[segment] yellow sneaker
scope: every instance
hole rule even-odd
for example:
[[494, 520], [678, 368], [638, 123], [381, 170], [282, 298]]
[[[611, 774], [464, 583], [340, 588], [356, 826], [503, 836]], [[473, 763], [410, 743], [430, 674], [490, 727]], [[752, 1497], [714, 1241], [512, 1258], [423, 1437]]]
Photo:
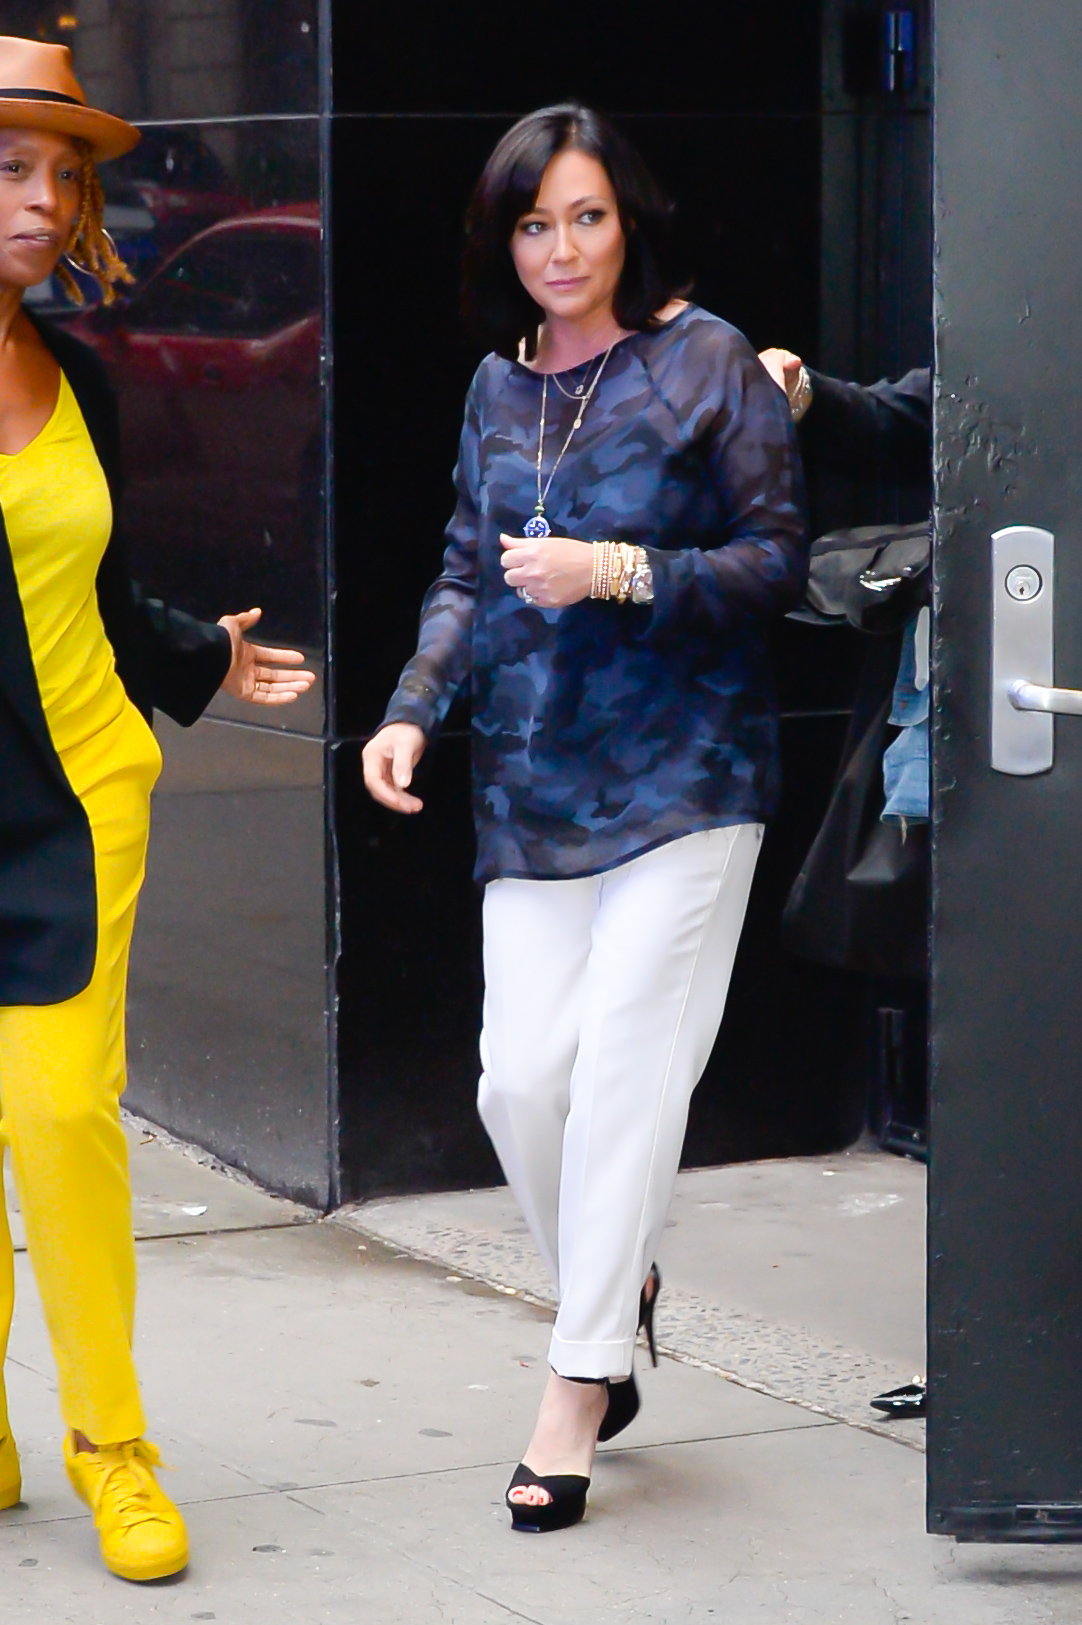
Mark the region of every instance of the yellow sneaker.
[[155, 1580], [178, 1573], [188, 1562], [187, 1534], [180, 1513], [157, 1484], [152, 1468], [161, 1464], [156, 1446], [143, 1439], [93, 1452], [77, 1451], [70, 1432], [64, 1440], [65, 1465], [73, 1488], [92, 1510], [105, 1566], [115, 1574], [134, 1583]]
[[17, 1450], [6, 1421], [0, 1418], [0, 1486], [0, 1511], [11, 1509], [18, 1504], [21, 1498], [21, 1473]]

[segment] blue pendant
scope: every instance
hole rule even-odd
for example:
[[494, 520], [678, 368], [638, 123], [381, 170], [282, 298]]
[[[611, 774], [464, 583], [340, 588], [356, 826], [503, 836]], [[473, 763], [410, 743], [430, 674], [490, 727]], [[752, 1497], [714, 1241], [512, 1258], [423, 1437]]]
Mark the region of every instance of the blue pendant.
[[542, 514], [538, 513], [526, 522], [523, 528], [523, 535], [533, 539], [551, 536], [551, 528], [547, 520]]

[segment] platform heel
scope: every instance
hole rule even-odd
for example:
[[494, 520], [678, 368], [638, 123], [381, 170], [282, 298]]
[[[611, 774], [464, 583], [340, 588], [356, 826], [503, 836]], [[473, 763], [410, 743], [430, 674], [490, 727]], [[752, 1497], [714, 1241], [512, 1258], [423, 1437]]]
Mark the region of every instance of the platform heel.
[[[538, 1475], [521, 1462], [507, 1487], [506, 1502], [511, 1514], [513, 1529], [520, 1532], [533, 1533], [553, 1532], [571, 1527], [581, 1521], [584, 1515], [590, 1479], [582, 1475]], [[549, 1503], [533, 1506], [511, 1501], [511, 1490], [525, 1487], [539, 1487], [550, 1496]]]

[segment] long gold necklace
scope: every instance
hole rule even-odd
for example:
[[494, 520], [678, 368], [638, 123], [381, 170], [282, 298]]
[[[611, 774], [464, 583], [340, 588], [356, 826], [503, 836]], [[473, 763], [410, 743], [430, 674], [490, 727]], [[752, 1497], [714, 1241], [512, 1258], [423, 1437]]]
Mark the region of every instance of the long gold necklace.
[[593, 396], [608, 360], [615, 346], [615, 341], [604, 354], [591, 383], [579, 401], [577, 413], [570, 430], [542, 488], [542, 469], [546, 423], [548, 375], [544, 373], [536, 465], [537, 501], [534, 514], [523, 526], [524, 535], [531, 538], [541, 538], [551, 535], [551, 527], [545, 515], [545, 502], [554, 477], [575, 434], [581, 426], [584, 414]]

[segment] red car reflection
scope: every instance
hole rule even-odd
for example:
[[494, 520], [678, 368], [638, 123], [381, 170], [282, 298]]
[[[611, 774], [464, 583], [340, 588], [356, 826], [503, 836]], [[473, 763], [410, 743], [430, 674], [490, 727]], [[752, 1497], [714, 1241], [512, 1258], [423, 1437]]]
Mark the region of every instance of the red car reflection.
[[168, 127], [145, 127], [136, 149], [103, 170], [103, 185], [108, 203], [117, 186], [139, 196], [156, 223], [155, 239], [161, 254], [168, 253], [214, 222], [237, 215], [250, 207], [249, 201], [240, 195], [221, 159], [196, 130]]
[[313, 203], [270, 208], [217, 223], [188, 241], [121, 307], [94, 310], [71, 321], [70, 328], [99, 352], [110, 371], [120, 402], [127, 481], [124, 516], [140, 578], [185, 606], [206, 614], [222, 603], [262, 603], [268, 631], [319, 642], [321, 277], [319, 205]]

